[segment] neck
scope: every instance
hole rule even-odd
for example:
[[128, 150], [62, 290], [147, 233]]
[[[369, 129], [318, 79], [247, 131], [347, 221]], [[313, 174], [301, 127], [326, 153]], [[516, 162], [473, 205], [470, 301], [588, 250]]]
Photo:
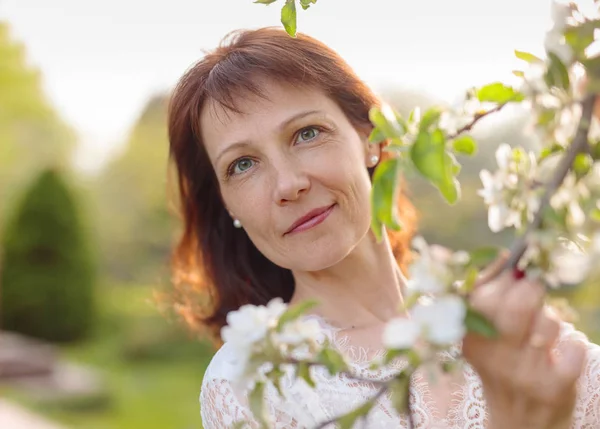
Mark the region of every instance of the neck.
[[343, 329], [364, 328], [381, 325], [392, 318], [398, 316], [403, 302], [401, 293], [405, 280], [399, 269], [386, 236], [383, 241], [378, 244], [370, 230], [352, 252], [336, 265], [317, 272], [293, 272], [295, 283], [295, 291], [290, 303], [292, 305], [307, 299], [316, 299], [320, 304], [310, 311], [324, 318], [334, 325]]

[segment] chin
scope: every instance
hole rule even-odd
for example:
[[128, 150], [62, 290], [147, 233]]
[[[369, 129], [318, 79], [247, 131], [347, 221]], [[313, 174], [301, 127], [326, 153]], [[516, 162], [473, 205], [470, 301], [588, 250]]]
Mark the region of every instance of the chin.
[[295, 246], [293, 254], [287, 255], [287, 260], [289, 269], [293, 270], [313, 272], [320, 271], [331, 267], [342, 261], [356, 246], [360, 239], [352, 239], [352, 235], [347, 230], [344, 235], [327, 234], [307, 242], [303, 245], [299, 245]]

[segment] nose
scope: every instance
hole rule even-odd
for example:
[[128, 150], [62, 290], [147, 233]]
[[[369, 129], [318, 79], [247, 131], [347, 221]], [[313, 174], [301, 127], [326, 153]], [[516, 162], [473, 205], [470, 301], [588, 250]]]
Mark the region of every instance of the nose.
[[310, 181], [309, 177], [297, 160], [281, 160], [274, 167], [276, 172], [274, 176], [275, 181], [274, 192], [274, 198], [277, 204], [284, 205], [299, 198], [310, 190]]

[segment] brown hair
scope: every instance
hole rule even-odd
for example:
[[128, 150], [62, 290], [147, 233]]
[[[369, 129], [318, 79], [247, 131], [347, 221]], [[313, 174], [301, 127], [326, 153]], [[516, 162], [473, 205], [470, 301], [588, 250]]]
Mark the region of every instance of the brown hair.
[[[248, 93], [262, 96], [256, 77], [266, 77], [280, 82], [317, 88], [323, 91], [336, 102], [353, 125], [368, 132], [372, 129], [368, 116], [369, 108], [381, 104], [374, 94], [355, 74], [339, 55], [322, 43], [306, 35], [300, 34], [293, 38], [277, 28], [264, 28], [256, 30], [237, 31], [227, 36], [218, 47], [190, 68], [180, 80], [171, 97], [168, 118], [170, 157], [175, 164], [180, 210], [183, 220], [183, 231], [172, 258], [173, 281], [175, 288], [176, 309], [192, 327], [207, 328], [214, 336], [226, 322], [226, 313], [248, 303], [256, 305], [265, 304], [274, 297], [281, 297], [286, 303], [292, 298], [294, 283], [291, 272], [272, 263], [253, 244], [243, 229], [236, 229], [221, 199], [218, 181], [203, 145], [200, 127], [200, 114], [207, 100], [212, 100], [231, 110], [236, 111], [235, 98]], [[399, 212], [405, 228], [401, 231], [388, 233], [394, 254], [404, 271], [408, 259], [408, 244], [415, 230], [416, 216], [414, 207], [402, 193], [399, 197]]]

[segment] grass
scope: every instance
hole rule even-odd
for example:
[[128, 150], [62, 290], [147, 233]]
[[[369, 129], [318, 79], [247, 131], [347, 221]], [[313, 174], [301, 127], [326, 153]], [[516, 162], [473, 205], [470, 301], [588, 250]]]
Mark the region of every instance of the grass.
[[62, 354], [66, 359], [91, 366], [101, 371], [108, 386], [108, 397], [85, 403], [78, 402], [45, 404], [37, 403], [18, 392], [4, 392], [9, 396], [45, 415], [72, 428], [91, 429], [202, 429], [198, 399], [203, 374], [213, 352], [209, 345], [192, 339], [161, 317], [149, 302], [153, 290], [140, 286], [114, 286], [104, 288], [101, 295], [101, 309], [99, 328], [93, 338], [87, 342], [63, 347]]

